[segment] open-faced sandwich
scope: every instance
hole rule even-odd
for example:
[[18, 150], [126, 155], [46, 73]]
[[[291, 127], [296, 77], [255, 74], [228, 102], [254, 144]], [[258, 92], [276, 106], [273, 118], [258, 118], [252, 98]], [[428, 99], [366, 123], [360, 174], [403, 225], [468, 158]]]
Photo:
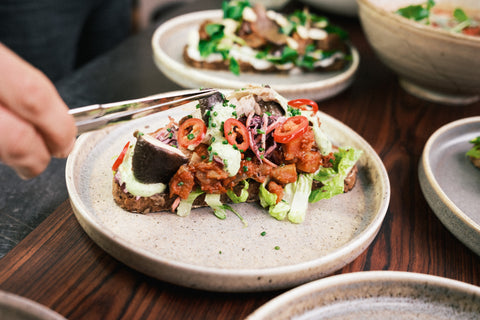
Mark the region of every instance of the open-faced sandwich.
[[338, 70], [344, 67], [351, 58], [348, 46], [345, 41], [348, 37], [345, 31], [330, 24], [327, 18], [311, 13], [307, 10], [298, 10], [288, 16], [272, 10], [267, 10], [260, 4], [251, 5], [248, 0], [238, 0], [236, 1], [224, 1], [222, 6], [223, 12], [223, 18], [216, 20], [208, 20], [201, 24], [198, 30], [191, 33], [183, 55], [187, 64], [197, 68], [220, 70], [230, 70], [236, 74], [243, 72], [278, 72], [321, 71]]
[[357, 171], [356, 163], [363, 151], [352, 148], [334, 146], [322, 130], [316, 102], [304, 99], [287, 101], [270, 87], [248, 87], [224, 94], [218, 93], [199, 101], [193, 113], [181, 119], [171, 119], [167, 125], [153, 132], [135, 132], [136, 143], [128, 142], [114, 164], [113, 195], [117, 204], [128, 211], [143, 213], [166, 211], [176, 211], [179, 216], [187, 216], [193, 207], [210, 206], [219, 218], [225, 218], [226, 210], [236, 211], [226, 203], [234, 203], [258, 201], [274, 217], [280, 220], [287, 219], [298, 224], [304, 220], [309, 201], [314, 202], [346, 192], [355, 186]]
[[470, 140], [469, 142], [473, 144], [473, 146], [466, 154], [470, 159], [475, 166], [479, 168], [480, 168], [480, 136], [479, 136], [474, 139]]

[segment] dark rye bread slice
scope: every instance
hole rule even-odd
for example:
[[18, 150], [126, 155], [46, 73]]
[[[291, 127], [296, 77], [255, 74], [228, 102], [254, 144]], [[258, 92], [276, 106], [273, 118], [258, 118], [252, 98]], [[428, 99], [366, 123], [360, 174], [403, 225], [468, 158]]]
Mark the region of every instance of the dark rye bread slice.
[[[170, 198], [168, 193], [156, 194], [150, 197], [138, 197], [124, 191], [124, 187], [120, 186], [115, 177], [112, 184], [114, 186], [112, 191], [115, 202], [122, 208], [130, 212], [139, 213], [148, 213], [155, 212], [170, 211], [175, 198]], [[249, 180], [249, 196], [246, 202], [254, 202], [259, 201], [259, 188], [260, 184], [253, 180]], [[356, 164], [349, 173], [345, 181], [344, 192], [348, 192], [355, 186], [358, 170]], [[202, 194], [193, 202], [193, 208], [203, 207], [207, 206], [204, 200], [206, 195]], [[225, 194], [221, 194], [221, 203], [232, 203], [231, 199]], [[238, 184], [234, 189], [235, 194], [239, 194], [242, 188], [242, 184]], [[320, 188], [322, 185], [314, 182], [313, 188]]]
[[[113, 194], [115, 202], [124, 209], [131, 212], [140, 213], [145, 213], [167, 211], [171, 211], [172, 205], [175, 199], [174, 197], [170, 198], [168, 193], [156, 194], [150, 197], [138, 197], [124, 191], [124, 187], [120, 186], [116, 179], [113, 179]], [[246, 202], [254, 202], [259, 200], [258, 196], [258, 192], [260, 184], [255, 181], [249, 181], [249, 196]], [[192, 208], [204, 207], [208, 205], [204, 202], [205, 197], [205, 193], [196, 198], [193, 204]], [[222, 194], [220, 199], [222, 203], [232, 203], [231, 199], [226, 194]], [[242, 185], [237, 185], [233, 190], [239, 195], [242, 188]]]

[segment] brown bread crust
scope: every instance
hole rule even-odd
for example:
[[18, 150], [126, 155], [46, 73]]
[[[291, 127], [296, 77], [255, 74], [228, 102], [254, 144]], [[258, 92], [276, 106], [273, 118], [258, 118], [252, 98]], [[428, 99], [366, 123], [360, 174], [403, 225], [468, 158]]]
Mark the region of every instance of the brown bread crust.
[[471, 157], [469, 157], [474, 166], [477, 166], [475, 167], [480, 168], [480, 158], [476, 158], [469, 156]]

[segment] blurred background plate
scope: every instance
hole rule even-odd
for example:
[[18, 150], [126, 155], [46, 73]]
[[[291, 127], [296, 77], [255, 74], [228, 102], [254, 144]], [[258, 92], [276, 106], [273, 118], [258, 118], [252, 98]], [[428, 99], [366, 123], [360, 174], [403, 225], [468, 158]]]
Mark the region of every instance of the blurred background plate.
[[468, 141], [480, 135], [480, 117], [471, 117], [452, 122], [438, 129], [428, 140], [424, 148], [419, 167], [419, 180], [422, 191], [428, 203], [434, 212], [444, 225], [460, 240], [480, 256], [480, 169], [476, 168], [465, 154], [473, 145]]
[[65, 320], [65, 318], [45, 306], [26, 298], [10, 293], [4, 291], [0, 291], [0, 319], [5, 320]]
[[198, 69], [187, 65], [183, 59], [183, 50], [190, 32], [198, 29], [201, 23], [208, 19], [218, 19], [222, 17], [222, 10], [208, 10], [182, 15], [168, 21], [159, 26], [152, 37], [153, 58], [156, 65], [166, 76], [179, 85], [185, 88], [191, 88], [208, 87], [228, 89], [240, 89], [248, 84], [269, 85], [288, 99], [301, 98], [306, 98], [318, 101], [331, 97], [338, 94], [350, 86], [359, 65], [359, 55], [357, 50], [350, 45], [352, 60], [344, 69], [337, 71], [303, 73], [299, 74], [249, 73], [242, 73], [238, 76], [228, 71], [221, 71]]
[[247, 318], [247, 320], [288, 319], [304, 320], [311, 319], [347, 320], [366, 319], [374, 320], [403, 319], [466, 319], [478, 319], [480, 312], [480, 288], [469, 284], [449, 279], [423, 274], [393, 271], [372, 271], [338, 275], [315, 281], [291, 290], [275, 298], [258, 309]]

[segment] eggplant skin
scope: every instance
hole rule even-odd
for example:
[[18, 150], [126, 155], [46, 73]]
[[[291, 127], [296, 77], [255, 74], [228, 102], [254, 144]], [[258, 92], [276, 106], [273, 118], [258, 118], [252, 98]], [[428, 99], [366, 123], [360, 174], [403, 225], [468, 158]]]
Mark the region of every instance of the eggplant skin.
[[132, 160], [132, 168], [134, 176], [138, 181], [146, 184], [155, 183], [161, 183], [168, 184], [169, 182], [180, 166], [188, 162], [188, 157], [179, 150], [164, 143], [148, 135], [138, 135]]

